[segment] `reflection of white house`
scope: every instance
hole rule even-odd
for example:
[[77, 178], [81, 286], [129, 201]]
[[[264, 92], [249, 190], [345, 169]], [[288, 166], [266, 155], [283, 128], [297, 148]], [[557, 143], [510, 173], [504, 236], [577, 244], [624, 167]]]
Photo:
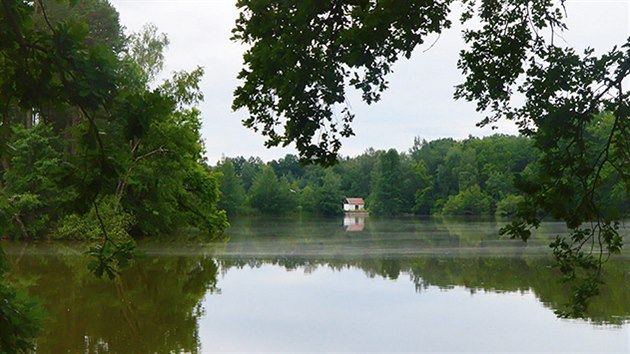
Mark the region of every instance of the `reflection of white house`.
[[360, 214], [352, 215], [354, 214], [347, 214], [344, 218], [344, 229], [348, 232], [358, 232], [363, 231], [363, 230], [365, 226], [365, 216]]
[[365, 203], [363, 199], [364, 198], [346, 198], [345, 200], [344, 207], [344, 211], [361, 211], [365, 210]]

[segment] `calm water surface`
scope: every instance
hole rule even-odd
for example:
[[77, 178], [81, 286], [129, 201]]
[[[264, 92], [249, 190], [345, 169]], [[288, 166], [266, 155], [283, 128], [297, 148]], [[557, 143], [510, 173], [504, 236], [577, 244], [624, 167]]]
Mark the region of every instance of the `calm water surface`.
[[548, 240], [564, 230], [560, 223], [545, 223], [529, 244], [497, 238], [497, 222], [406, 219], [343, 218], [335, 219], [280, 219], [242, 218], [232, 222], [229, 243], [218, 243], [149, 240], [138, 244], [145, 256], [114, 281], [98, 280], [88, 272], [82, 245], [51, 243], [2, 243], [12, 267], [11, 281], [39, 298], [48, 314], [38, 345], [37, 353], [86, 353], [341, 352], [362, 353], [499, 352], [630, 353], [630, 253], [623, 254], [606, 265], [606, 284], [600, 297], [594, 299], [587, 320], [561, 320], [554, 314], [569, 301], [570, 292], [560, 281], [550, 261]]

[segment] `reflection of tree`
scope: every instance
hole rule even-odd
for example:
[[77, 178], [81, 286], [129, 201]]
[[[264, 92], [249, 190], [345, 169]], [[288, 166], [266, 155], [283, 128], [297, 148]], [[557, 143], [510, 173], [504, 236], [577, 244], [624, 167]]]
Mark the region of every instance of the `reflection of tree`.
[[[410, 279], [418, 291], [428, 287], [450, 288], [463, 286], [472, 293], [480, 291], [509, 292], [533, 292], [547, 307], [560, 311], [571, 299], [570, 289], [563, 284], [551, 258], [542, 256], [546, 251], [537, 248], [532, 252], [532, 244], [516, 247], [513, 240], [500, 240], [490, 234], [498, 227], [491, 223], [439, 222], [413, 219], [387, 220], [368, 217], [365, 232], [350, 234], [344, 232], [342, 219], [290, 219], [256, 218], [237, 220], [230, 231], [231, 242], [208, 245], [201, 251], [199, 244], [164, 243], [151, 240], [140, 244], [149, 256], [141, 259], [114, 281], [98, 280], [87, 270], [87, 261], [82, 250], [59, 245], [11, 244], [7, 246], [8, 260], [13, 271], [10, 281], [17, 287], [28, 289], [31, 294], [41, 299], [49, 317], [43, 324], [44, 330], [38, 341], [38, 352], [199, 352], [198, 322], [202, 311], [200, 303], [205, 293], [217, 291], [217, 273], [237, 268], [271, 265], [310, 273], [321, 267], [341, 271], [351, 268], [362, 270], [366, 276], [390, 279]], [[605, 285], [600, 295], [593, 299], [586, 317], [597, 323], [619, 323], [630, 317], [630, 279], [626, 273], [630, 266], [630, 257], [620, 257], [605, 266]], [[535, 235], [543, 245], [549, 236], [560, 231], [553, 225], [542, 227], [543, 234]]]
[[[549, 240], [567, 230], [561, 223], [548, 222], [542, 224], [527, 244], [517, 240], [497, 238], [498, 230], [505, 221], [453, 218], [426, 219], [410, 218], [393, 218], [381, 219], [370, 216], [366, 220], [366, 231], [349, 235], [344, 233], [339, 219], [302, 219], [286, 218], [261, 220], [247, 219], [233, 225], [231, 242], [226, 245], [221, 258], [222, 271], [234, 266], [260, 266], [265, 263], [281, 266], [290, 270], [301, 268], [308, 273], [321, 266], [337, 270], [353, 267], [361, 269], [370, 277], [379, 276], [391, 279], [399, 278], [401, 272], [410, 274], [418, 289], [431, 285], [443, 287], [464, 286], [471, 290], [514, 291], [534, 291], [544, 304], [557, 311], [563, 311], [573, 304], [570, 286], [561, 282], [561, 277], [552, 265], [551, 260], [540, 256], [547, 254]], [[628, 260], [621, 259], [607, 265], [601, 295], [590, 300], [590, 307], [584, 316], [599, 322], [619, 322], [623, 316], [630, 316], [630, 295], [624, 289], [630, 288], [629, 279], [621, 270], [628, 267]]]
[[198, 320], [202, 314], [201, 301], [205, 293], [219, 291], [216, 287], [218, 269], [215, 260], [208, 256], [194, 255], [147, 257], [139, 261], [114, 281], [98, 280], [87, 270], [85, 257], [78, 256], [72, 249], [43, 256], [35, 248], [29, 255], [22, 258], [19, 263], [13, 265], [15, 272], [15, 281], [19, 282], [23, 279], [35, 279], [28, 287], [29, 292], [41, 298], [49, 317], [44, 323], [44, 330], [38, 341], [38, 353], [85, 352], [135, 352], [142, 353], [195, 352], [199, 351]]
[[[223, 271], [233, 267], [241, 268], [246, 266], [259, 267], [265, 263], [280, 266], [290, 270], [302, 269], [308, 273], [319, 267], [327, 267], [334, 270], [353, 268], [362, 269], [369, 278], [378, 276], [388, 279], [397, 279], [403, 274], [408, 274], [419, 291], [433, 285], [447, 290], [456, 286], [465, 287], [473, 293], [477, 291], [510, 292], [521, 292], [532, 291], [544, 305], [556, 311], [563, 310], [566, 305], [570, 303], [572, 296], [571, 289], [561, 282], [559, 273], [552, 267], [553, 261], [547, 257], [529, 256], [511, 257], [489, 256], [428, 256], [412, 257], [380, 256], [346, 257], [315, 255], [311, 256], [278, 256], [220, 257], [218, 261]], [[606, 286], [599, 296], [594, 298], [586, 314], [587, 318], [597, 323], [621, 323], [630, 316], [630, 295], [627, 291], [630, 286], [630, 280], [624, 272], [630, 268], [630, 258], [611, 261], [606, 267], [605, 278]]]
[[[483, 221], [457, 220], [424, 221], [415, 219], [388, 220], [369, 217], [366, 221], [366, 231], [348, 236], [336, 221], [280, 219], [265, 223], [249, 220], [247, 226], [234, 225], [232, 239], [225, 247], [219, 260], [223, 272], [232, 267], [259, 267], [264, 264], [278, 265], [289, 270], [302, 269], [308, 274], [319, 267], [341, 270], [351, 267], [361, 269], [370, 277], [379, 276], [395, 280], [403, 273], [409, 274], [419, 291], [428, 286], [447, 288], [462, 286], [474, 291], [533, 291], [545, 305], [557, 311], [564, 309], [571, 299], [571, 290], [560, 281], [561, 277], [552, 265], [552, 259], [540, 256], [546, 252], [548, 239], [562, 230], [561, 225], [553, 223], [544, 224], [528, 245], [516, 240], [496, 239], [500, 224]], [[624, 290], [630, 288], [630, 279], [622, 273], [630, 264], [628, 259], [620, 259], [606, 266], [606, 285], [600, 296], [593, 299], [586, 316], [594, 321], [615, 323], [630, 315], [630, 295]]]
[[[475, 257], [471, 258], [432, 258], [418, 259], [412, 263], [410, 271], [412, 278], [416, 284], [433, 285], [446, 288], [454, 285], [463, 286], [470, 289], [477, 289], [489, 291], [533, 291], [543, 304], [558, 312], [571, 305], [573, 294], [570, 288], [561, 282], [559, 272], [550, 266], [554, 263], [551, 259], [536, 257], [515, 258], [509, 257]], [[627, 291], [630, 286], [630, 280], [624, 274], [624, 270], [630, 266], [630, 259], [619, 259], [606, 265], [604, 277], [606, 285], [600, 296], [594, 297], [585, 315], [594, 322], [605, 323], [620, 323], [630, 315], [630, 295]]]
[[0, 353], [10, 353], [25, 352], [29, 349], [33, 348], [34, 340], [40, 330], [40, 324], [42, 315], [36, 302], [32, 299], [22, 292], [18, 291], [6, 281], [4, 276], [7, 269], [7, 265], [2, 248], [0, 246]]

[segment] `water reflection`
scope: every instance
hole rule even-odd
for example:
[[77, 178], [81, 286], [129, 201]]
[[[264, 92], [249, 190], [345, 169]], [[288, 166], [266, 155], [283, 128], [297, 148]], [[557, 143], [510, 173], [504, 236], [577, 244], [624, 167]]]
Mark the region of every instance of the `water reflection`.
[[365, 219], [367, 214], [347, 213], [344, 216], [343, 225], [346, 232], [360, 232], [364, 230], [365, 226]]
[[[560, 225], [547, 223], [531, 244], [496, 238], [496, 223], [466, 221], [462, 223], [409, 220], [385, 221], [370, 218], [365, 220], [364, 232], [348, 235], [337, 220], [314, 219], [294, 220], [287, 219], [269, 220], [244, 219], [233, 223], [230, 242], [226, 244], [207, 244], [151, 241], [139, 244], [146, 255], [114, 282], [96, 279], [87, 269], [87, 261], [80, 246], [53, 244], [3, 244], [11, 268], [10, 281], [40, 299], [49, 315], [38, 343], [38, 353], [83, 352], [202, 352], [209, 335], [200, 332], [200, 322], [214, 321], [204, 312], [230, 308], [228, 302], [245, 305], [263, 294], [280, 296], [293, 287], [316, 279], [322, 297], [339, 298], [344, 307], [361, 306], [361, 292], [366, 291], [353, 276], [359, 271], [364, 279], [382, 279], [370, 286], [380, 287], [375, 292], [385, 293], [397, 284], [412, 284], [411, 290], [405, 294], [442, 303], [447, 297], [438, 297], [433, 290], [496, 294], [528, 294], [548, 308], [547, 313], [561, 308], [570, 298], [570, 291], [559, 282], [546, 246], [549, 238], [562, 230]], [[594, 299], [588, 314], [592, 326], [621, 325], [630, 319], [630, 259], [627, 254], [615, 258], [605, 266], [605, 285], [599, 298]], [[219, 291], [226, 284], [253, 282], [258, 269], [285, 269], [280, 273], [274, 270], [268, 284], [244, 294]], [[395, 305], [403, 295], [384, 299], [380, 306]], [[401, 312], [388, 315], [404, 317], [416, 316], [413, 311], [397, 308]], [[335, 282], [328, 274], [345, 274], [342, 283]], [[344, 299], [346, 289], [353, 289], [355, 298]], [[253, 323], [260, 325], [260, 314], [251, 313]], [[303, 301], [304, 308], [291, 309], [296, 313], [309, 313]], [[229, 321], [231, 313], [225, 313], [217, 321]], [[399, 328], [389, 328], [393, 342]], [[312, 295], [296, 292], [297, 299]], [[337, 331], [333, 320], [327, 330]], [[362, 311], [382, 311], [375, 308], [362, 308]], [[213, 340], [219, 341], [216, 325]]]
[[182, 256], [155, 255], [144, 258], [114, 281], [98, 280], [87, 269], [87, 260], [78, 247], [60, 247], [56, 245], [31, 245], [17, 254], [14, 245], [5, 245], [12, 268], [12, 281], [28, 289], [31, 294], [41, 299], [48, 316], [44, 322], [42, 334], [37, 342], [38, 353], [114, 352], [119, 353], [133, 352], [142, 353], [197, 352], [199, 347], [198, 320], [204, 314], [199, 301], [206, 295], [218, 292], [217, 283], [218, 266], [215, 259], [208, 255]]
[[[401, 278], [410, 278], [418, 292], [431, 287], [437, 287], [441, 289], [451, 289], [455, 287], [465, 287], [471, 294], [479, 291], [494, 292], [531, 292], [546, 306], [551, 310], [558, 310], [571, 299], [571, 291], [558, 280], [558, 274], [551, 268], [552, 260], [540, 257], [515, 258], [511, 257], [432, 257], [404, 258], [396, 257], [334, 258], [290, 257], [283, 256], [263, 258], [240, 258], [236, 257], [220, 258], [219, 262], [224, 272], [234, 267], [239, 269], [245, 267], [257, 268], [263, 265], [273, 265], [282, 267], [288, 270], [302, 270], [306, 273], [311, 273], [320, 268], [341, 271], [348, 269], [361, 269], [367, 277], [380, 277], [393, 280]], [[588, 316], [593, 323], [604, 324], [625, 324], [630, 318], [630, 278], [627, 272], [630, 267], [630, 261], [624, 259], [614, 261], [608, 265], [605, 278], [606, 286], [600, 295], [594, 299], [589, 309]]]

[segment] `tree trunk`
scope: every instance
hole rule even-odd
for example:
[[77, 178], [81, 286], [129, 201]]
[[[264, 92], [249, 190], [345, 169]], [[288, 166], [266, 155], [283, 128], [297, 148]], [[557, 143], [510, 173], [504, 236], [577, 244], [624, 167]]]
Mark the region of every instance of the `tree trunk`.
[[25, 128], [28, 129], [32, 129], [33, 125], [33, 113], [32, 109], [28, 109], [25, 114]]

